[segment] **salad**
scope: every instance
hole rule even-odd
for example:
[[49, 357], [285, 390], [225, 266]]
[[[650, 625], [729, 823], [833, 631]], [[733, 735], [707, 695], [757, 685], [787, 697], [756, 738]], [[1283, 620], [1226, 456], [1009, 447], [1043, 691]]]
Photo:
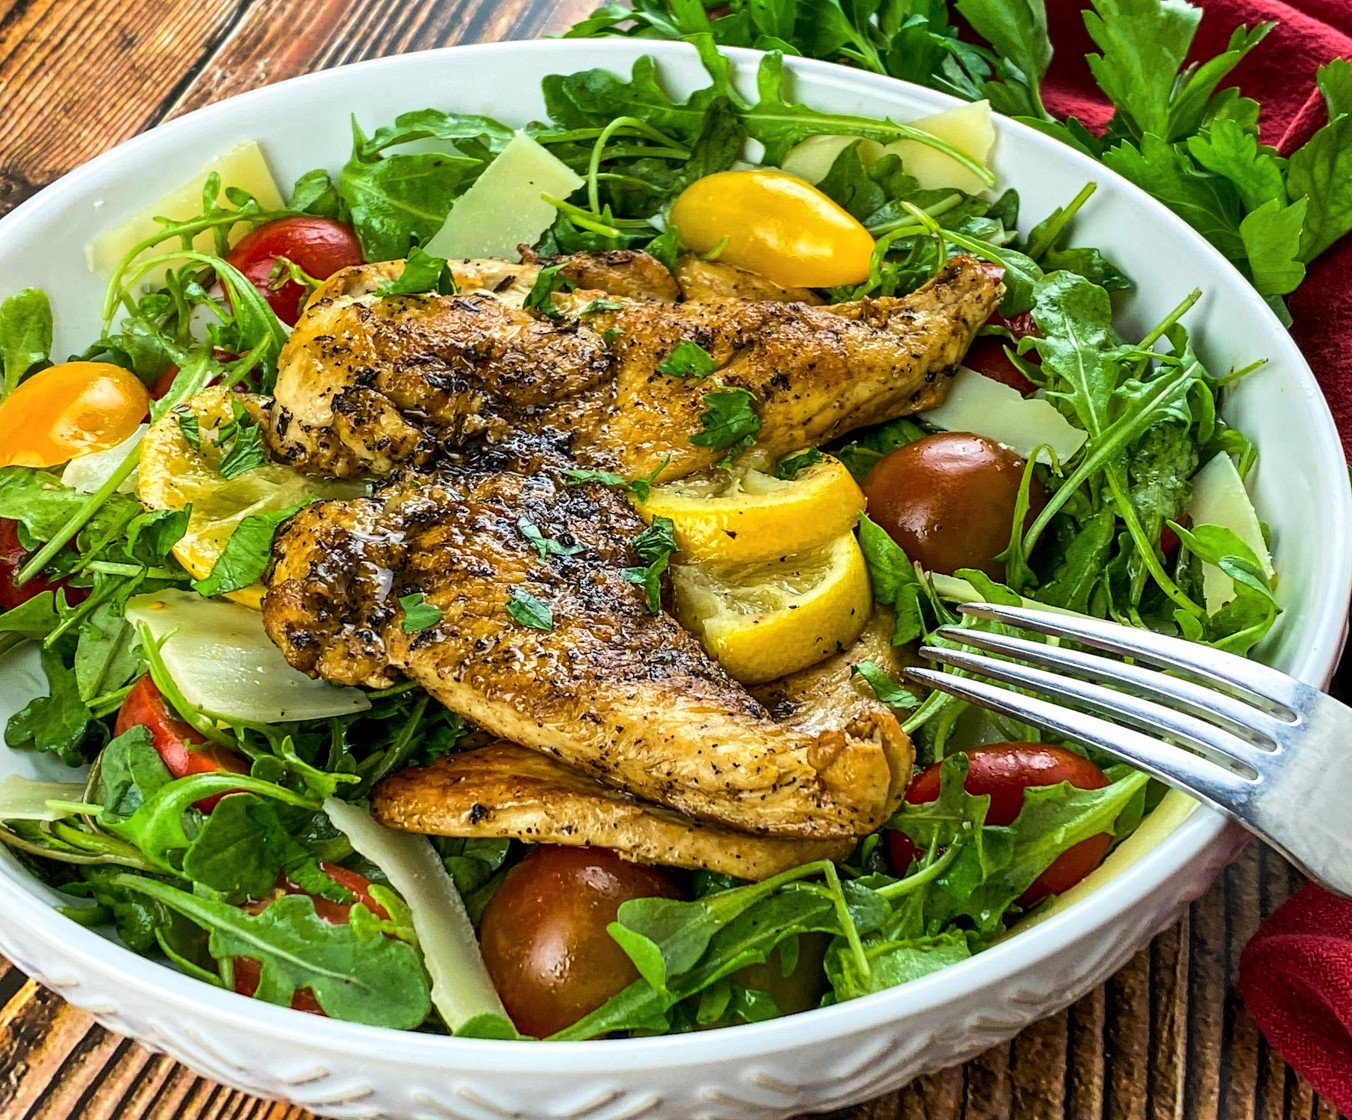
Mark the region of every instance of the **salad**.
[[[1027, 216], [989, 169], [994, 127], [985, 103], [899, 124], [794, 101], [781, 56], [761, 61], [755, 100], [735, 87], [711, 39], [698, 41], [710, 85], [673, 98], [650, 57], [623, 77], [599, 69], [545, 79], [548, 120], [516, 130], [488, 117], [427, 108], [354, 134], [347, 163], [304, 174], [283, 200], [255, 146], [232, 154], [89, 249], [109, 279], [102, 334], [64, 360], [52, 352], [52, 307], [26, 288], [0, 304], [0, 654], [30, 659], [47, 679], [4, 728], [7, 748], [56, 756], [71, 780], [0, 782], [0, 843], [67, 899], [70, 917], [205, 982], [296, 1010], [385, 1027], [476, 1037], [588, 1039], [731, 1026], [845, 1001], [925, 976], [983, 950], [1082, 882], [1156, 810], [1165, 792], [1140, 772], [905, 681], [916, 647], [942, 625], [998, 625], [960, 614], [963, 601], [1036, 602], [1248, 653], [1277, 617], [1266, 540], [1243, 486], [1257, 449], [1217, 413], [1225, 386], [1254, 369], [1208, 369], [1185, 326], [1196, 292], [1142, 338], [1113, 328], [1113, 298], [1145, 279], [1075, 242], [1074, 217], [1092, 203], [1092, 183], [1050, 214]], [[647, 682], [694, 665], [720, 714], [855, 760], [887, 755], [873, 801], [856, 788], [805, 812], [791, 789], [775, 819], [732, 779], [705, 799], [643, 771], [531, 740], [591, 636], [568, 596], [604, 564], [631, 622], [586, 649], [640, 650]], [[518, 412], [449, 406], [464, 386], [439, 380], [444, 429], [401, 443], [407, 418], [431, 424], [425, 396], [396, 416], [353, 406], [376, 386], [382, 354], [351, 324], [378, 322], [401, 346], [387, 368], [429, 363], [431, 330], [505, 315], [544, 346], [597, 346], [696, 407], [676, 450], [644, 459], [645, 421], [605, 470], [589, 460], [558, 466], [552, 395]], [[793, 445], [772, 378], [754, 391], [722, 348], [720, 322], [799, 332], [771, 372], [819, 369], [816, 348], [840, 319], [933, 347], [902, 402]], [[467, 685], [484, 650], [548, 648], [559, 676], [509, 705]], [[448, 583], [459, 557], [514, 541], [510, 572], [490, 570], [491, 608]], [[852, 372], [846, 385], [872, 385], [871, 353], [835, 338]], [[521, 478], [558, 481], [545, 504], [510, 505]], [[490, 510], [456, 539], [445, 511]], [[420, 549], [441, 567], [403, 594]], [[544, 384], [555, 368], [542, 362], [513, 387]], [[399, 512], [398, 533], [378, 540], [379, 518]]]

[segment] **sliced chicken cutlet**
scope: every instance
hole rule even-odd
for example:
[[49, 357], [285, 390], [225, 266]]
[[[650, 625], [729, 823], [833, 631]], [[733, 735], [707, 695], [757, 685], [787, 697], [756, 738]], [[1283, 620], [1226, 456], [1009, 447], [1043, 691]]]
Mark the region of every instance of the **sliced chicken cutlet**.
[[782, 302], [800, 302], [815, 305], [824, 304], [824, 300], [811, 289], [798, 287], [786, 288], [761, 275], [721, 261], [710, 261], [692, 254], [685, 254], [678, 258], [675, 277], [683, 299], [689, 301], [735, 298], [759, 301]]
[[749, 880], [758, 880], [816, 859], [843, 860], [853, 848], [855, 840], [818, 840], [757, 836], [719, 824], [697, 820], [639, 800], [603, 784], [550, 757], [507, 742], [442, 757], [427, 767], [409, 768], [385, 778], [372, 792], [372, 813], [388, 827], [417, 833], [471, 838], [508, 837], [529, 843], [605, 847], [637, 862], [714, 871]]
[[[906, 297], [870, 299], [828, 307], [734, 298], [675, 303], [619, 297], [593, 290], [553, 293], [554, 316], [510, 305], [480, 290], [452, 296], [329, 295], [345, 284], [340, 272], [309, 303], [282, 353], [267, 439], [275, 457], [308, 472], [343, 477], [361, 474], [388, 475], [400, 466], [425, 467], [450, 448], [516, 431], [569, 433], [568, 450], [579, 463], [638, 478], [665, 462], [668, 481], [710, 466], [727, 454], [716, 440], [703, 445], [707, 395], [716, 388], [750, 392], [760, 426], [754, 443], [775, 457], [825, 442], [856, 428], [939, 404], [959, 361], [1000, 298], [1003, 287], [972, 257], [954, 257], [934, 280]], [[695, 342], [713, 357], [716, 381], [657, 372], [680, 343]]]
[[[552, 755], [613, 787], [695, 817], [766, 835], [832, 838], [861, 837], [883, 823], [899, 771], [909, 775], [909, 744], [892, 714], [880, 708], [836, 727], [805, 734], [776, 725], [762, 706], [727, 676], [668, 614], [650, 612], [645, 592], [625, 575], [642, 564], [631, 544], [644, 525], [619, 493], [596, 485], [566, 486], [556, 454], [499, 445], [475, 450], [471, 464], [391, 486], [378, 498], [312, 504], [285, 525], [276, 538], [264, 605], [264, 625], [293, 666], [338, 683], [384, 685], [403, 673], [444, 704], [494, 735]], [[434, 626], [409, 634], [399, 600], [416, 592], [442, 613]], [[556, 542], [555, 553], [542, 562], [533, 539]]]

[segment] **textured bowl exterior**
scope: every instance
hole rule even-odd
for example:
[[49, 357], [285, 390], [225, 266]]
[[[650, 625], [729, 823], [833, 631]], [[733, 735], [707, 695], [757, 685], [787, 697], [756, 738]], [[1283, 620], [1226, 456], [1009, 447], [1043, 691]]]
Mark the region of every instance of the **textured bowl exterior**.
[[[1165, 842], [1090, 897], [950, 970], [867, 998], [754, 1026], [677, 1037], [564, 1044], [513, 1043], [402, 1033], [324, 1020], [236, 996], [189, 979], [64, 918], [51, 907], [60, 899], [0, 851], [0, 876], [9, 896], [0, 913], [0, 953], [100, 1022], [231, 1086], [299, 1104], [325, 1116], [403, 1120], [636, 1120], [764, 1120], [845, 1106], [895, 1089], [921, 1074], [965, 1060], [1066, 1006], [1104, 980], [1197, 897], [1244, 842], [1244, 833], [1205, 809], [1192, 814]], [[1036, 219], [1094, 178], [1101, 189], [1078, 224], [1081, 241], [1101, 245], [1151, 286], [1127, 301], [1119, 320], [1142, 333], [1195, 285], [1208, 291], [1192, 319], [1206, 335], [1205, 357], [1218, 369], [1267, 354], [1270, 368], [1242, 383], [1225, 412], [1255, 435], [1264, 454], [1256, 501], [1271, 523], [1286, 615], [1264, 654], [1274, 663], [1311, 683], [1324, 683], [1341, 650], [1352, 569], [1349, 494], [1335, 429], [1312, 375], [1283, 330], [1239, 275], [1182, 222], [1103, 168], [1022, 126], [1001, 120], [997, 171], [1022, 191], [1027, 216]], [[658, 55], [666, 72], [688, 89], [702, 83], [691, 51], [676, 45], [581, 41], [465, 47], [344, 67], [247, 94], [165, 125], [90, 163], [0, 220], [0, 274], [7, 284], [38, 284], [56, 296], [59, 348], [75, 349], [94, 324], [102, 285], [83, 268], [84, 241], [140, 208], [166, 185], [243, 139], [259, 139], [283, 184], [314, 165], [339, 165], [347, 154], [349, 110], [369, 124], [433, 103], [519, 122], [540, 117], [539, 76], [599, 65], [622, 71], [643, 51]], [[908, 119], [952, 104], [940, 94], [818, 63], [794, 61], [797, 95], [821, 107]], [[31, 657], [9, 657], [0, 684], [0, 720], [38, 688]], [[47, 760], [0, 750], [0, 774], [67, 776]], [[741, 82], [752, 76], [757, 55], [733, 51]]]

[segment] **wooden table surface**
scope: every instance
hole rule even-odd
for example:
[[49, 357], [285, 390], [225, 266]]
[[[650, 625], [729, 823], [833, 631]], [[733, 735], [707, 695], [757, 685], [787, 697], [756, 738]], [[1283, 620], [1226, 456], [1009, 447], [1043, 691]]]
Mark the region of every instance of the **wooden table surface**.
[[[526, 38], [560, 30], [594, 5], [590, 0], [0, 0], [0, 213], [14, 206], [60, 175], [141, 130], [228, 95], [309, 71], [356, 60], [460, 42]], [[1068, 1010], [964, 1066], [923, 1079], [895, 1095], [836, 1115], [838, 1120], [1082, 1120], [1334, 1120], [1338, 1114], [1268, 1049], [1233, 988], [1239, 950], [1264, 918], [1300, 884], [1280, 858], [1253, 845], [1179, 925], [1161, 935], [1112, 980]], [[231, 1091], [104, 1029], [0, 960], [0, 1120], [305, 1120], [303, 1111]]]

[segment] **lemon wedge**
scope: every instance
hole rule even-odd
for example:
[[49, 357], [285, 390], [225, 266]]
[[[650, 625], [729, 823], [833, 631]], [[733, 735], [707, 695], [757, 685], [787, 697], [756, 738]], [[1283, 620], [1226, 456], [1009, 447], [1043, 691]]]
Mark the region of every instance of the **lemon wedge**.
[[731, 676], [745, 684], [761, 683], [802, 669], [854, 643], [867, 623], [872, 610], [872, 599], [865, 561], [854, 534], [848, 531], [822, 547], [766, 561], [744, 564], [678, 564], [671, 567], [677, 617]]
[[[281, 464], [267, 462], [228, 480], [218, 471], [224, 454], [216, 439], [217, 431], [235, 419], [234, 404], [240, 405], [256, 421], [262, 416], [262, 398], [212, 386], [158, 420], [143, 437], [136, 492], [147, 509], [179, 510], [192, 505], [187, 532], [173, 547], [175, 557], [196, 579], [208, 576], [233, 532], [246, 517], [282, 510], [320, 498], [355, 497], [365, 491], [360, 482], [313, 478]], [[258, 583], [226, 594], [226, 598], [257, 610], [260, 606], [264, 587]], [[197, 447], [190, 441], [188, 432], [195, 432]]]
[[780, 479], [753, 464], [737, 464], [653, 488], [647, 501], [639, 504], [639, 514], [649, 521], [660, 515], [672, 519], [676, 543], [685, 560], [743, 564], [771, 560], [821, 547], [852, 530], [865, 507], [864, 495], [843, 464], [834, 458], [826, 457], [798, 471], [791, 479]]

